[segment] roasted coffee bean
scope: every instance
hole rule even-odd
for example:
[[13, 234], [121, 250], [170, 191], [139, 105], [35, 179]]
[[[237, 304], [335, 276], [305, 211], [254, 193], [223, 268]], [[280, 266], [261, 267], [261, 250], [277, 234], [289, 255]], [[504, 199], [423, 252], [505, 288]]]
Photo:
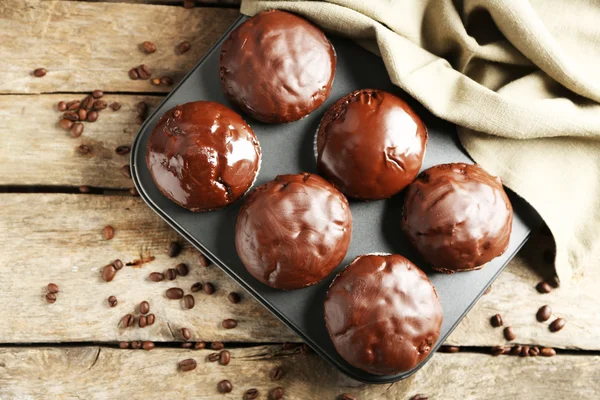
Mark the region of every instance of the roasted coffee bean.
[[490, 321], [492, 326], [495, 327], [499, 327], [503, 325], [503, 321], [501, 315], [499, 314], [497, 314], [493, 316]]
[[121, 107], [121, 104], [117, 102], [112, 102], [114, 103], [111, 103], [109, 107], [114, 111], [118, 111]]
[[212, 353], [208, 355], [207, 360], [210, 362], [214, 362], [218, 361], [220, 357], [219, 353]]
[[106, 101], [100, 99], [96, 99], [98, 100], [95, 100], [93, 106], [94, 110], [99, 111], [104, 109], [107, 108], [107, 104]]
[[87, 121], [89, 122], [93, 122], [97, 121], [99, 115], [97, 111], [90, 111], [87, 115]]
[[512, 327], [508, 326], [510, 327], [506, 327], [503, 332], [506, 339], [506, 340], [511, 341], [515, 339], [516, 337], [516, 335]]
[[356, 400], [356, 398], [350, 394], [346, 393], [343, 394], [339, 396], [339, 400]]
[[460, 347], [456, 346], [442, 345], [438, 350], [438, 352], [445, 353], [456, 353], [460, 351]]
[[187, 276], [189, 272], [189, 269], [185, 263], [179, 263], [175, 268], [179, 276]]
[[72, 111], [65, 111], [67, 112], [63, 113], [63, 118], [72, 121], [78, 121], [79, 119], [79, 117], [77, 113]]
[[167, 289], [166, 294], [166, 295], [169, 299], [174, 300], [182, 299], [184, 294], [183, 290], [179, 288], [173, 287], [175, 288], [171, 288]]
[[232, 391], [233, 387], [230, 381], [228, 380], [223, 380], [219, 382], [217, 386], [219, 392], [224, 393], [228, 393]]
[[148, 54], [150, 54], [154, 53], [157, 49], [155, 44], [149, 41], [144, 41], [141, 46], [143, 51]]
[[181, 343], [181, 345], [182, 348], [186, 348], [188, 349], [193, 347], [193, 343], [191, 342], [185, 342]]
[[193, 359], [188, 359], [181, 361], [179, 364], [179, 369], [184, 372], [187, 372], [193, 370], [197, 367], [197, 362]]
[[172, 79], [168, 76], [163, 76], [161, 77], [160, 78], [160, 84], [165, 86], [169, 86], [173, 84], [173, 83]]
[[202, 342], [196, 342], [194, 345], [194, 349], [198, 350], [205, 349], [206, 347], [206, 343], [201, 341]]
[[145, 328], [147, 325], [147, 317], [145, 315], [141, 315], [138, 320], [138, 324], [140, 328]]
[[103, 228], [103, 234], [105, 239], [107, 240], [111, 240], [114, 236], [114, 229], [112, 226], [108, 225]]
[[552, 332], [557, 332], [564, 328], [564, 327], [566, 323], [565, 319], [561, 318], [556, 318], [549, 326], [549, 330]]
[[166, 270], [166, 278], [171, 281], [176, 279], [177, 275], [177, 271], [175, 269], [171, 268]]
[[194, 308], [195, 304], [195, 300], [193, 296], [194, 295], [188, 294], [183, 297], [184, 302], [184, 306], [186, 309], [190, 309]]
[[167, 250], [167, 253], [169, 257], [173, 258], [178, 256], [181, 250], [181, 248], [178, 242], [171, 242]]
[[159, 272], [153, 272], [149, 275], [149, 279], [154, 282], [158, 282], [163, 281], [165, 277], [164, 274], [163, 274]]
[[189, 329], [187, 328], [182, 328], [181, 331], [182, 336], [185, 340], [189, 340], [191, 337], [191, 333]]
[[125, 341], [121, 341], [120, 343], [119, 341], [119, 348], [124, 349], [128, 349], [130, 347], [130, 343]]
[[210, 263], [208, 260], [203, 254], [199, 254], [199, 262], [202, 267], [207, 267], [211, 264]]
[[412, 399], [409, 400], [428, 400], [428, 397], [426, 395], [422, 394], [417, 394], [410, 398]]
[[272, 400], [281, 400], [284, 396], [284, 391], [283, 387], [276, 387], [269, 392], [269, 399]]
[[118, 301], [116, 297], [113, 295], [112, 295], [108, 297], [108, 303], [110, 307], [116, 307], [118, 305]]
[[257, 399], [259, 395], [259, 391], [255, 388], [251, 388], [246, 391], [244, 398], [244, 400], [253, 400]]
[[149, 314], [147, 317], [147, 325], [149, 326], [154, 324], [155, 320], [155, 315], [153, 314]]
[[527, 357], [529, 354], [529, 346], [525, 345], [526, 346], [523, 346], [519, 355], [521, 357]]
[[138, 196], [138, 193], [135, 187], [131, 187], [133, 188], [130, 188], [129, 193], [133, 196]]
[[73, 124], [69, 131], [70, 136], [74, 138], [80, 137], [84, 129], [84, 128], [83, 124], [77, 122]]
[[145, 116], [148, 110], [148, 106], [146, 102], [142, 101], [140, 101], [136, 106], [137, 113]]
[[551, 292], [552, 288], [548, 282], [542, 281], [543, 282], [539, 282], [536, 286], [536, 289], [539, 293], [546, 294]]
[[88, 193], [92, 190], [91, 189], [90, 187], [86, 185], [81, 185], [83, 186], [79, 186], [79, 189], [78, 187], [80, 193]]
[[139, 310], [141, 314], [147, 314], [150, 310], [150, 306], [148, 302], [146, 301], [142, 301], [139, 306]]
[[80, 154], [85, 155], [90, 154], [92, 150], [90, 146], [84, 144], [77, 146], [77, 150]]
[[123, 327], [128, 327], [132, 326], [135, 322], [135, 317], [131, 314], [126, 314], [126, 315], [122, 317], [120, 324]]
[[125, 155], [129, 153], [130, 153], [131, 149], [130, 146], [122, 145], [123, 146], [118, 146], [115, 150], [116, 154], [121, 155]]
[[89, 114], [89, 111], [92, 110], [94, 103], [95, 100], [94, 100], [93, 96], [87, 96], [81, 103], [81, 108], [85, 109], [88, 113]]
[[227, 365], [230, 363], [231, 355], [230, 357], [230, 352], [226, 350], [224, 350], [219, 353], [219, 364], [226, 366]]
[[552, 311], [549, 305], [544, 305], [537, 311], [536, 315], [536, 319], [540, 322], [544, 322], [548, 320], [551, 317]]
[[155, 348], [155, 346], [154, 342], [150, 341], [144, 341], [142, 344], [142, 348], [145, 350], [149, 351]]
[[536, 346], [532, 346], [529, 350], [529, 356], [535, 357], [535, 356], [539, 355], [540, 351], [538, 347]]
[[151, 81], [151, 82], [153, 85], [157, 85], [157, 86], [161, 84], [160, 79], [161, 78], [153, 78]]
[[239, 303], [241, 299], [239, 294], [235, 292], [231, 292], [230, 294], [229, 292], [228, 298], [231, 303], [235, 304]]
[[102, 273], [102, 279], [107, 282], [109, 282], [113, 280], [115, 276], [117, 271], [115, 267], [111, 264], [104, 266]]
[[59, 286], [54, 283], [50, 283], [47, 285], [47, 289], [48, 293], [58, 293], [59, 291]]
[[47, 293], [45, 297], [46, 301], [46, 302], [51, 304], [55, 302], [57, 298], [57, 296], [53, 293]]
[[69, 101], [66, 105], [68, 111], [73, 111], [77, 110], [80, 106], [81, 105], [81, 101], [79, 100], [71, 100], [73, 101]]
[[38, 68], [33, 71], [33, 75], [36, 77], [43, 77], [47, 74], [47, 70], [44, 68]]
[[63, 101], [59, 101], [57, 105], [57, 109], [62, 112], [66, 111], [67, 107], [66, 106], [66, 102]]
[[200, 282], [197, 282], [192, 285], [190, 290], [193, 292], [197, 292], [202, 290], [203, 286], [204, 285]]
[[141, 341], [132, 341], [131, 344], [131, 348], [134, 349], [141, 349], [142, 345]]
[[237, 321], [234, 319], [226, 319], [222, 321], [222, 324], [223, 328], [228, 329], [232, 329], [236, 327], [237, 325]]
[[177, 47], [178, 50], [180, 54], [183, 54], [190, 50], [191, 46], [191, 44], [188, 40], [181, 42]]
[[113, 266], [118, 270], [122, 269], [124, 265], [122, 261], [120, 259], [116, 259], [116, 260], [112, 262]]
[[136, 70], [139, 77], [139, 79], [145, 80], [149, 78], [151, 75], [151, 71], [147, 65], [143, 64], [139, 65]]
[[131, 179], [131, 173], [130, 166], [128, 165], [124, 165], [121, 167], [121, 171], [123, 175], [123, 176], [129, 179]]
[[193, 8], [195, 5], [195, 0], [184, 0], [183, 3], [183, 7], [186, 8]]
[[73, 121], [64, 118], [60, 120], [58, 124], [60, 128], [67, 130], [68, 130], [72, 127], [73, 123]]
[[210, 347], [214, 350], [221, 350], [225, 347], [223, 343], [218, 341], [216, 342], [212, 342]]
[[272, 369], [271, 370], [269, 374], [270, 378], [272, 381], [276, 381], [280, 380], [283, 376], [284, 375], [284, 371], [282, 367], [281, 366], [277, 366]]
[[540, 350], [540, 355], [546, 357], [551, 357], [556, 355], [556, 353], [555, 349], [547, 347], [545, 347]]
[[511, 355], [519, 355], [522, 350], [522, 346], [518, 345], [514, 345], [516, 346], [513, 346], [509, 353]]
[[206, 294], [212, 295], [215, 291], [216, 290], [214, 285], [210, 282], [205, 282], [203, 286], [203, 289]]
[[78, 115], [80, 121], [85, 121], [87, 117], [87, 111], [84, 109], [80, 109], [77, 111]]
[[137, 80], [139, 79], [139, 75], [136, 68], [131, 68], [128, 73], [129, 77], [133, 80]]
[[102, 90], [94, 90], [92, 94], [92, 96], [96, 99], [98, 99], [104, 96], [104, 94]]
[[502, 346], [495, 346], [491, 348], [491, 354], [492, 356], [496, 356], [500, 355], [504, 353], [504, 347]]

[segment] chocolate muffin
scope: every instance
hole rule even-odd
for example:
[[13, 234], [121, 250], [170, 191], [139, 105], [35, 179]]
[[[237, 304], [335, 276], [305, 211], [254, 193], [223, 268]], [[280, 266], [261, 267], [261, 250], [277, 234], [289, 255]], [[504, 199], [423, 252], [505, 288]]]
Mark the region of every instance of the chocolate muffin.
[[179, 205], [193, 211], [206, 211], [221, 208], [233, 202], [243, 195], [251, 186], [259, 170], [261, 155], [260, 145], [253, 131], [239, 114], [218, 103], [203, 101], [198, 101], [179, 105], [166, 112], [160, 119], [150, 135], [147, 147], [146, 162], [155, 183], [163, 194]]
[[358, 257], [335, 278], [327, 293], [324, 305], [326, 326], [337, 352], [352, 365], [370, 373], [381, 375], [395, 374], [411, 370], [428, 356], [439, 337], [443, 316], [443, 312], [437, 293], [425, 273], [401, 255], [364, 255]]
[[268, 123], [284, 123], [301, 119], [320, 106], [329, 95], [334, 77], [336, 64], [336, 55], [332, 45], [321, 30], [303, 18], [286, 12], [273, 10], [259, 13], [236, 28], [222, 45], [220, 60], [220, 74], [223, 90], [226, 96], [246, 113], [258, 120]]
[[478, 269], [496, 257], [504, 253], [508, 246], [512, 227], [513, 209], [499, 178], [493, 177], [477, 165], [455, 163], [435, 166], [422, 172], [414, 182], [408, 187], [403, 210], [402, 227], [410, 242], [431, 265], [435, 269], [441, 272], [448, 273]]
[[381, 90], [363, 89], [351, 93], [338, 100], [324, 115], [317, 133], [317, 161], [319, 172], [346, 195], [358, 199], [369, 200], [389, 198], [403, 189], [416, 178], [422, 164], [428, 136], [426, 126], [408, 104], [393, 94]]
[[352, 218], [348, 203], [345, 197], [329, 183], [318, 175], [302, 174], [277, 176], [274, 180], [259, 187], [248, 196], [240, 210], [237, 221], [235, 242], [238, 255], [248, 271], [257, 279], [271, 287], [288, 290], [302, 288], [316, 283], [329, 275], [345, 256], [350, 243]]

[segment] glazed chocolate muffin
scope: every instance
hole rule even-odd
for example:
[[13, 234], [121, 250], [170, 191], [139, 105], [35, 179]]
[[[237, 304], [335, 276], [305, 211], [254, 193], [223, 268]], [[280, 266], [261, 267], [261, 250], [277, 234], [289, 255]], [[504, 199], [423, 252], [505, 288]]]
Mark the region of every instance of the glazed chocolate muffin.
[[403, 100], [392, 94], [381, 90], [363, 89], [351, 93], [341, 98], [327, 111], [322, 120], [317, 135], [317, 162], [320, 173], [346, 195], [357, 199], [370, 200], [388, 198], [399, 192], [415, 179], [421, 167], [428, 137], [427, 128], [416, 113]]
[[255, 134], [238, 113], [218, 103], [201, 101], [179, 105], [166, 112], [160, 119], [151, 134], [148, 143], [146, 161], [154, 181], [163, 194], [179, 205], [193, 211], [206, 211], [221, 208], [235, 201], [249, 189], [258, 173], [261, 155], [261, 150]]
[[512, 227], [513, 209], [499, 178], [495, 178], [478, 166], [460, 163], [436, 165], [422, 172], [415, 181], [408, 187], [403, 209], [402, 228], [412, 244], [429, 263], [438, 271], [448, 273], [478, 269], [496, 257], [504, 253], [508, 246]]
[[411, 370], [427, 357], [439, 337], [443, 316], [443, 312], [437, 293], [425, 273], [401, 255], [364, 255], [358, 257], [335, 278], [328, 291], [324, 305], [326, 325], [337, 352], [352, 365], [370, 373], [381, 375], [395, 374]]
[[280, 175], [270, 182], [259, 187], [248, 196], [239, 213], [237, 222], [235, 242], [238, 255], [248, 271], [257, 279], [271, 287], [288, 290], [302, 288], [316, 283], [328, 276], [343, 259], [348, 249], [351, 237], [352, 219], [347, 199], [330, 184], [319, 176], [305, 173], [293, 175]]
[[223, 90], [226, 96], [246, 113], [258, 120], [268, 123], [284, 123], [301, 119], [321, 105], [330, 93], [336, 66], [336, 56], [332, 45], [321, 30], [303, 18], [283, 11], [264, 11], [251, 18], [235, 29], [222, 46], [220, 62], [220, 73]]

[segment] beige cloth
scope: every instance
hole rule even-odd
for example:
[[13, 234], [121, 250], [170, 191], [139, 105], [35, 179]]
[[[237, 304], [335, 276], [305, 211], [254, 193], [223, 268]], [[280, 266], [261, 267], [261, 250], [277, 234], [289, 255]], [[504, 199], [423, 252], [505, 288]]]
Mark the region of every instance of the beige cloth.
[[556, 272], [561, 283], [568, 282], [574, 274], [581, 275], [592, 253], [600, 247], [600, 96], [600, 0], [362, 0], [330, 0], [326, 2], [294, 0], [243, 0], [241, 11], [249, 16], [266, 9], [284, 9], [303, 15], [326, 30], [352, 38], [381, 56], [393, 83], [403, 89], [437, 116], [458, 124], [461, 141], [473, 159], [491, 173], [502, 177], [505, 184], [534, 206], [550, 228], [556, 243]]

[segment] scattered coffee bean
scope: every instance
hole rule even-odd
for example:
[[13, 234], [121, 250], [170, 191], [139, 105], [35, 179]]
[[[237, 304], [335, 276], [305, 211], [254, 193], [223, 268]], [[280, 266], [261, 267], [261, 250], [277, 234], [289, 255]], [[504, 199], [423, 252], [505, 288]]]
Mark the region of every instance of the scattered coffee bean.
[[141, 314], [146, 314], [149, 312], [150, 308], [150, 306], [148, 302], [146, 301], [142, 301], [139, 306], [139, 310]]
[[210, 347], [214, 350], [221, 350], [225, 347], [223, 343], [221, 342], [212, 342]]
[[110, 307], [116, 307], [118, 305], [118, 301], [116, 297], [113, 295], [112, 295], [108, 297], [108, 303]]
[[201, 341], [202, 342], [196, 342], [194, 345], [194, 349], [198, 350], [205, 349], [206, 347], [206, 343]]
[[166, 272], [166, 278], [171, 281], [176, 279], [177, 275], [177, 271], [175, 269], [171, 268], [168, 268]]
[[206, 257], [202, 254], [199, 254], [199, 261], [201, 266], [203, 267], [207, 267], [211, 264], [210, 263]]
[[501, 315], [499, 314], [497, 314], [492, 317], [491, 318], [491, 325], [494, 327], [499, 327], [503, 325], [503, 321]]
[[44, 68], [38, 68], [33, 71], [33, 75], [36, 77], [43, 77], [47, 74], [47, 70]]
[[131, 327], [135, 322], [135, 317], [131, 314], [126, 314], [126, 315], [122, 317], [120, 324], [123, 327]]
[[236, 327], [237, 325], [237, 321], [234, 319], [226, 319], [222, 321], [222, 324], [223, 328], [228, 329], [232, 329]]
[[187, 372], [193, 370], [197, 367], [197, 362], [193, 359], [188, 359], [181, 361], [179, 364], [179, 369], [184, 372]]
[[272, 369], [271, 370], [269, 374], [270, 378], [272, 381], [276, 381], [280, 380], [283, 376], [284, 375], [284, 371], [282, 367], [281, 366], [277, 366]]
[[173, 84], [173, 83], [172, 79], [168, 76], [163, 76], [161, 77], [160, 78], [160, 84], [165, 86], [169, 86]]
[[140, 341], [132, 341], [131, 344], [131, 348], [134, 349], [141, 349], [142, 345], [142, 342]]
[[190, 50], [191, 46], [191, 43], [187, 40], [180, 43], [177, 48], [180, 54], [183, 54]]
[[87, 117], [87, 111], [84, 109], [80, 109], [77, 111], [78, 115], [80, 121], [85, 121]]
[[529, 346], [525, 345], [526, 346], [523, 346], [519, 355], [521, 357], [527, 357], [529, 354]]
[[549, 326], [549, 330], [552, 332], [557, 332], [564, 328], [564, 327], [566, 323], [565, 319], [561, 318], [556, 318]]
[[244, 400], [253, 400], [257, 399], [259, 395], [259, 391], [255, 388], [252, 388], [247, 390], [244, 396]]
[[130, 79], [134, 80], [138, 80], [139, 79], [139, 75], [135, 67], [129, 70], [128, 74], [130, 78]]
[[193, 292], [198, 292], [202, 290], [203, 286], [204, 285], [200, 282], [197, 282], [192, 285], [190, 290]]
[[538, 347], [536, 346], [532, 346], [529, 350], [529, 356], [535, 357], [539, 355], [540, 351]]
[[167, 253], [169, 257], [173, 258], [178, 256], [181, 250], [181, 248], [178, 242], [171, 242], [167, 250]]
[[185, 263], [179, 263], [175, 268], [179, 276], [187, 276], [189, 272], [189, 269]]
[[112, 102], [114, 103], [111, 103], [109, 107], [114, 111], [118, 111], [121, 107], [121, 104], [117, 102]]
[[228, 380], [223, 380], [219, 382], [217, 386], [218, 391], [222, 393], [228, 393], [232, 391], [233, 387], [230, 381]]
[[516, 337], [516, 335], [512, 327], [508, 326], [510, 327], [506, 327], [503, 332], [506, 339], [506, 340], [511, 341], [515, 339]]
[[283, 387], [276, 387], [269, 392], [269, 399], [272, 400], [281, 400], [284, 396], [284, 391]]
[[46, 302], [51, 304], [55, 302], [57, 298], [55, 294], [53, 293], [47, 293], [45, 297], [46, 301]]
[[544, 322], [548, 320], [551, 317], [552, 311], [549, 305], [544, 305], [537, 311], [536, 315], [536, 319], [540, 322]]
[[94, 90], [92, 94], [93, 97], [97, 99], [98, 99], [104, 96], [104, 94], [102, 90]]
[[506, 351], [505, 350], [503, 346], [495, 346], [491, 348], [491, 355], [493, 356], [497, 356], [502, 354]]
[[219, 360], [219, 353], [212, 353], [208, 355], [207, 360], [210, 362], [215, 362]]
[[66, 103], [63, 101], [59, 101], [57, 105], [57, 109], [62, 112], [66, 111], [67, 107], [66, 108]]
[[93, 122], [97, 121], [99, 115], [97, 111], [90, 111], [87, 115], [87, 121], [89, 122]]
[[130, 166], [128, 165], [124, 165], [121, 167], [121, 171], [123, 175], [123, 176], [129, 179], [131, 179], [131, 173]]
[[205, 282], [203, 286], [203, 289], [206, 294], [212, 295], [215, 291], [216, 290], [214, 285], [210, 282]]
[[551, 357], [556, 355], [556, 353], [555, 349], [547, 347], [545, 347], [540, 350], [540, 355], [546, 357]]
[[147, 325], [150, 326], [154, 324], [155, 320], [155, 315], [153, 314], [149, 314], [147, 317]]
[[90, 154], [92, 150], [90, 146], [83, 144], [82, 144], [77, 147], [77, 150], [80, 154], [85, 155]]
[[77, 113], [72, 111], [65, 111], [67, 112], [63, 113], [63, 119], [66, 119], [72, 121], [78, 121], [79, 119], [79, 117]]
[[234, 304], [238, 304], [239, 303], [241, 299], [239, 294], [235, 292], [231, 292], [228, 296], [229, 301]]
[[153, 78], [151, 81], [151, 82], [153, 85], [157, 85], [157, 86], [161, 84], [160, 79], [161, 78]]
[[59, 291], [59, 286], [54, 283], [49, 283], [47, 286], [47, 291], [50, 293], [58, 293]]
[[147, 317], [145, 315], [141, 315], [138, 319], [138, 326], [141, 328], [145, 328], [147, 325]]
[[552, 288], [549, 283], [545, 282], [547, 281], [541, 281], [543, 282], [539, 282], [536, 286], [536, 290], [540, 293], [544, 294], [549, 293], [551, 292]]
[[115, 267], [111, 264], [104, 266], [102, 273], [102, 279], [107, 282], [109, 282], [113, 280], [115, 276], [117, 271]]
[[184, 294], [183, 290], [179, 288], [173, 287], [175, 288], [171, 288], [167, 289], [166, 294], [166, 295], [169, 299], [174, 300], [182, 299]]
[[114, 229], [112, 226], [108, 225], [103, 228], [103, 234], [105, 239], [107, 240], [111, 240], [114, 236]]
[[77, 122], [73, 124], [73, 125], [69, 131], [70, 136], [74, 138], [76, 138], [80, 137], [84, 129], [83, 124]]
[[118, 146], [115, 150], [116, 154], [121, 155], [125, 155], [129, 153], [131, 149], [130, 146], [122, 145], [123, 146]]
[[116, 259], [116, 260], [112, 262], [113, 266], [118, 270], [122, 269], [124, 265], [122, 261], [120, 259]]
[[149, 351], [155, 348], [155, 346], [154, 342], [150, 341], [144, 341], [142, 344], [142, 348], [145, 350]]
[[66, 105], [68, 111], [73, 111], [77, 110], [80, 106], [81, 105], [81, 101], [77, 100], [73, 100], [69, 102]]
[[154, 53], [157, 49], [155, 44], [149, 41], [144, 41], [141, 46], [143, 51], [148, 54], [150, 54]]
[[184, 306], [186, 309], [190, 309], [194, 308], [195, 304], [195, 300], [193, 296], [194, 295], [188, 294], [183, 297], [184, 302]]
[[93, 107], [95, 99], [94, 100], [93, 96], [87, 96], [81, 103], [81, 107], [85, 109], [88, 113], [89, 115], [89, 111], [91, 111]]
[[193, 347], [193, 343], [191, 342], [185, 342], [181, 343], [181, 345], [182, 348], [186, 348], [188, 349]]
[[98, 99], [94, 101], [93, 108], [97, 111], [103, 110], [103, 109], [107, 108], [107, 104], [106, 101], [99, 99]]
[[230, 363], [231, 355], [230, 357], [230, 352], [226, 350], [224, 350], [219, 353], [219, 364], [226, 366]]
[[147, 65], [143, 64], [142, 64], [136, 68], [137, 73], [139, 77], [139, 79], [145, 80], [149, 78], [152, 74], [150, 69]]
[[181, 331], [182, 336], [185, 340], [189, 340], [191, 337], [191, 333], [189, 329], [187, 328], [182, 328]]
[[456, 353], [460, 351], [460, 347], [456, 346], [442, 345], [438, 350], [438, 352], [447, 353]]
[[68, 130], [72, 127], [73, 123], [74, 122], [70, 120], [64, 118], [60, 120], [58, 124], [60, 128], [65, 129], [63, 130]]
[[119, 348], [124, 349], [128, 349], [130, 347], [130, 343], [125, 341], [121, 341], [120, 343], [119, 341]]
[[512, 355], [519, 355], [522, 350], [522, 346], [518, 345], [516, 345], [512, 347], [509, 354]]
[[78, 187], [80, 193], [88, 193], [92, 190], [91, 189], [90, 187], [86, 185], [81, 185], [83, 186], [79, 186], [79, 189]]
[[409, 400], [428, 400], [428, 397], [426, 395], [422, 394], [417, 394], [410, 398], [412, 399]]
[[356, 398], [350, 394], [346, 393], [343, 394], [339, 396], [339, 400], [356, 400]]
[[163, 274], [159, 272], [153, 272], [149, 275], [149, 279], [154, 282], [158, 282], [163, 281], [165, 277], [164, 274]]
[[148, 110], [148, 106], [146, 102], [142, 101], [140, 101], [136, 106], [137, 113], [142, 115], [145, 116]]

